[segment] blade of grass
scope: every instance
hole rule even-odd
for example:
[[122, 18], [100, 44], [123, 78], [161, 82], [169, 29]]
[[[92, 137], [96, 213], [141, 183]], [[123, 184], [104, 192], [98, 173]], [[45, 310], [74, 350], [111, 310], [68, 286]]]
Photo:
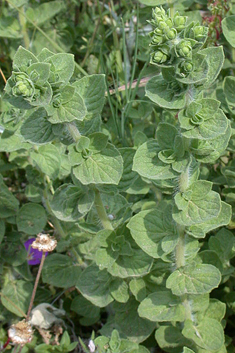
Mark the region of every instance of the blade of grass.
[[134, 54], [133, 65], [131, 77], [130, 81], [129, 90], [129, 97], [131, 97], [131, 90], [132, 84], [134, 80], [136, 68], [137, 60], [138, 43], [138, 35], [139, 19], [139, 6], [137, 6], [137, 17], [136, 30], [135, 47]]

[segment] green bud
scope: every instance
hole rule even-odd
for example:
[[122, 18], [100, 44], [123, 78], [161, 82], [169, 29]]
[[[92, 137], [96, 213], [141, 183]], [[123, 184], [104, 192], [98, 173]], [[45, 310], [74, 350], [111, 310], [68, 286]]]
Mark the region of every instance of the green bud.
[[183, 30], [185, 28], [186, 20], [187, 20], [186, 16], [175, 16], [173, 20], [174, 22], [175, 28], [179, 31]]
[[166, 15], [165, 10], [161, 7], [155, 7], [157, 8], [153, 9], [152, 14], [152, 16], [155, 20], [155, 18], [160, 16], [164, 16]]
[[158, 63], [158, 64], [166, 62], [168, 58], [166, 54], [165, 55], [162, 51], [158, 50], [160, 51], [155, 52], [152, 58], [153, 62]]
[[191, 54], [192, 49], [191, 47], [191, 43], [188, 41], [183, 40], [178, 44], [177, 48], [177, 52], [179, 56], [184, 57], [189, 57]]
[[12, 88], [12, 94], [15, 96], [32, 97], [34, 93], [34, 86], [32, 82], [29, 78], [28, 75], [23, 73], [19, 74], [14, 74], [13, 72], [13, 78], [16, 83]]
[[154, 34], [161, 35], [163, 35], [163, 31], [161, 29], [157, 28], [154, 30]]
[[204, 122], [204, 118], [199, 114], [195, 114], [190, 120], [190, 122], [194, 125], [200, 125]]
[[165, 36], [166, 34], [167, 39], [172, 40], [176, 38], [177, 34], [176, 30], [173, 28], [171, 29], [169, 29], [165, 31]]
[[172, 28], [173, 26], [173, 22], [171, 18], [168, 18], [165, 22], [168, 27]]
[[159, 20], [158, 27], [161, 31], [162, 30], [168, 27], [166, 23], [166, 22], [161, 20], [160, 22]]
[[194, 35], [196, 40], [200, 40], [201, 39], [207, 35], [207, 31], [205, 27], [203, 26], [196, 26], [194, 29]]
[[59, 92], [58, 94], [54, 96], [52, 104], [54, 108], [58, 108], [61, 104], [61, 95]]
[[162, 43], [163, 37], [162, 36], [158, 36], [156, 35], [152, 38], [151, 45], [157, 45], [161, 43]]

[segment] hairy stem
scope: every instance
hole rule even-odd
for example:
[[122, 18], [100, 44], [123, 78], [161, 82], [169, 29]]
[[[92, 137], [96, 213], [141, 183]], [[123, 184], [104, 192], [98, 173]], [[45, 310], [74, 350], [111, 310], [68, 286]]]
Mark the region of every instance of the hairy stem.
[[105, 230], [106, 229], [113, 230], [113, 227], [108, 217], [103, 204], [100, 194], [99, 190], [96, 189], [95, 192], [95, 204], [96, 210], [100, 219], [101, 222]]
[[78, 129], [75, 124], [71, 123], [67, 123], [66, 125], [69, 132], [75, 142], [78, 142], [81, 136], [81, 135]]

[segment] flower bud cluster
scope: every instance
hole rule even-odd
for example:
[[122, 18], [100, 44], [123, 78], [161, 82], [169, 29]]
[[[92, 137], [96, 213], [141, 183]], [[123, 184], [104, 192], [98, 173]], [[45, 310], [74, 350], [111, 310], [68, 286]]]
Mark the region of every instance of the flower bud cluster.
[[30, 77], [25, 73], [21, 72], [22, 73], [15, 73], [15, 75], [13, 76], [15, 84], [12, 89], [12, 92], [14, 96], [22, 96], [26, 98], [31, 98], [34, 94], [35, 90], [34, 85]]
[[207, 28], [199, 24], [199, 22], [193, 22], [188, 25], [186, 24], [187, 20], [187, 16], [181, 16], [177, 11], [173, 17], [171, 17], [169, 11], [167, 12], [161, 7], [156, 7], [152, 13], [152, 19], [149, 23], [153, 26], [153, 30], [151, 33], [151, 42], [150, 46], [152, 47], [153, 51], [151, 55], [151, 63], [163, 67], [172, 66], [177, 67], [177, 72], [185, 77], [192, 71], [194, 70], [193, 57], [193, 53], [200, 49], [207, 37]]

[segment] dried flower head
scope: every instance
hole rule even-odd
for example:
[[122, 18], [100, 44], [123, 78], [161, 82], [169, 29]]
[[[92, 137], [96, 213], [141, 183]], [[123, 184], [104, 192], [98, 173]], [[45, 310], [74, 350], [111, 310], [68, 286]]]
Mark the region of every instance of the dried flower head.
[[24, 320], [23, 320], [15, 324], [13, 324], [8, 331], [8, 335], [12, 342], [20, 345], [23, 346], [31, 341], [33, 337], [33, 330], [30, 324]]
[[38, 233], [36, 240], [32, 243], [31, 247], [40, 251], [49, 252], [53, 251], [55, 248], [57, 244], [57, 242], [54, 238], [54, 237], [49, 236], [49, 234]]

